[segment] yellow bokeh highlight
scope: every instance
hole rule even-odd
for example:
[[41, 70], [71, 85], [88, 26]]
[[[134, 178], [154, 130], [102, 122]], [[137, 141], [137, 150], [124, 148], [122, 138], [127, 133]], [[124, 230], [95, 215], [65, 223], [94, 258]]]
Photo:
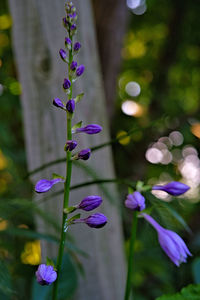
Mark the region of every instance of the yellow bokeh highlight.
[[10, 16], [6, 14], [4, 14], [0, 16], [0, 30], [4, 30], [10, 28], [12, 24], [12, 20]]
[[37, 240], [32, 242], [27, 242], [25, 245], [24, 250], [21, 255], [21, 260], [23, 264], [37, 265], [41, 263], [41, 251], [40, 242], [41, 241]]
[[6, 168], [8, 164], [8, 162], [6, 158], [3, 154], [1, 150], [0, 151], [0, 170], [2, 170]]
[[118, 142], [123, 145], [126, 145], [130, 143], [130, 136], [128, 136], [126, 131], [121, 130], [121, 131], [118, 132], [117, 135]]
[[21, 84], [17, 81], [10, 83], [9, 87], [10, 91], [13, 95], [20, 95], [22, 91]]
[[0, 231], [1, 231], [5, 230], [8, 226], [8, 221], [1, 218], [0, 219]]
[[200, 123], [196, 123], [192, 125], [190, 129], [191, 129], [191, 131], [193, 134], [194, 135], [198, 138], [200, 139]]

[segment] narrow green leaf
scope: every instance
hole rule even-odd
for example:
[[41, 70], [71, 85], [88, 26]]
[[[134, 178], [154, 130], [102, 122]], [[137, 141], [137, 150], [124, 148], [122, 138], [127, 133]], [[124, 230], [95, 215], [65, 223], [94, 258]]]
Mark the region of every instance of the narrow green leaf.
[[55, 271], [56, 269], [56, 268], [53, 260], [47, 257], [46, 258], [46, 265], [53, 266], [54, 268]]
[[82, 121], [81, 121], [77, 123], [72, 127], [72, 132], [76, 132], [74, 131], [78, 128], [81, 128], [82, 124]]
[[69, 225], [70, 224], [75, 220], [80, 218], [81, 214], [80, 213], [75, 215], [74, 216], [67, 220], [67, 224]]
[[77, 208], [78, 207], [72, 206], [64, 209], [64, 213], [68, 214], [74, 212]]
[[80, 94], [76, 96], [75, 101], [75, 103], [77, 103], [81, 100], [84, 95], [84, 93], [80, 93]]
[[53, 172], [52, 177], [53, 179], [60, 178], [64, 180], [65, 180], [65, 177], [61, 175], [54, 173]]

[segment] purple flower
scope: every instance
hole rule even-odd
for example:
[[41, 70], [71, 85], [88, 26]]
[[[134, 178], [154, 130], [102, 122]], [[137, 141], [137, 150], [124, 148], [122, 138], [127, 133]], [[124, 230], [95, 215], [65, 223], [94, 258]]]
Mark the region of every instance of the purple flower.
[[86, 218], [82, 219], [78, 219], [73, 221], [75, 223], [84, 223], [88, 225], [89, 227], [96, 228], [100, 228], [104, 226], [107, 222], [107, 217], [101, 213], [96, 213]]
[[63, 19], [63, 24], [65, 28], [68, 28], [69, 23], [66, 18], [65, 16]]
[[60, 178], [56, 178], [51, 180], [44, 179], [40, 180], [36, 183], [35, 190], [38, 193], [43, 193], [49, 191], [52, 187], [53, 185], [59, 182], [64, 182], [64, 180]]
[[65, 151], [71, 151], [75, 149], [77, 145], [77, 142], [74, 140], [68, 140], [65, 145]]
[[102, 198], [100, 196], [90, 195], [92, 196], [88, 196], [82, 200], [78, 206], [79, 209], [82, 209], [86, 211], [90, 211], [96, 208], [101, 205], [102, 201]]
[[72, 24], [70, 28], [71, 31], [75, 31], [77, 27], [76, 24]]
[[70, 46], [71, 47], [72, 42], [70, 38], [66, 37], [65, 40], [65, 46]]
[[77, 76], [81, 76], [83, 73], [85, 69], [84, 65], [80, 65], [76, 70], [76, 74]]
[[170, 230], [168, 230], [159, 225], [152, 217], [144, 213], [140, 214], [155, 228], [158, 234], [158, 239], [161, 247], [164, 251], [166, 254], [176, 266], [179, 266], [182, 262], [186, 262], [187, 256], [188, 255], [192, 256], [192, 255], [186, 245], [182, 238], [177, 234], [174, 232]]
[[96, 134], [102, 131], [102, 127], [99, 125], [95, 124], [91, 124], [84, 127], [80, 128], [77, 128], [75, 132], [78, 133], [83, 132], [89, 134]]
[[62, 102], [59, 98], [54, 98], [53, 101], [53, 105], [62, 109], [64, 108], [64, 104]]
[[65, 89], [69, 89], [71, 85], [71, 84], [70, 80], [65, 78], [64, 80], [63, 87]]
[[71, 66], [70, 64], [70, 69], [73, 71], [75, 71], [77, 67], [77, 62], [76, 61], [72, 61]]
[[75, 109], [75, 103], [74, 99], [71, 99], [67, 102], [66, 107], [66, 108], [69, 113], [73, 113]]
[[166, 192], [171, 195], [176, 196], [182, 195], [183, 194], [189, 190], [191, 188], [185, 184], [184, 184], [180, 182], [173, 181], [167, 184], [162, 186], [158, 185], [153, 186], [152, 189], [153, 190], [161, 190]]
[[61, 49], [60, 48], [59, 52], [61, 59], [66, 62], [67, 60], [67, 54], [65, 50]]
[[78, 42], [77, 41], [74, 45], [74, 51], [77, 52], [80, 50], [81, 46], [82, 45]]
[[78, 159], [87, 160], [88, 160], [91, 154], [91, 150], [89, 149], [85, 149], [81, 150], [78, 154]]
[[126, 200], [125, 202], [125, 206], [128, 208], [132, 210], [141, 211], [144, 209], [145, 209], [145, 199], [140, 192], [136, 191], [133, 193], [128, 195]]
[[35, 274], [36, 274], [36, 278], [38, 283], [41, 285], [51, 285], [57, 278], [57, 274], [54, 270], [53, 266], [48, 266], [44, 264], [40, 264], [42, 265], [39, 265], [38, 269]]

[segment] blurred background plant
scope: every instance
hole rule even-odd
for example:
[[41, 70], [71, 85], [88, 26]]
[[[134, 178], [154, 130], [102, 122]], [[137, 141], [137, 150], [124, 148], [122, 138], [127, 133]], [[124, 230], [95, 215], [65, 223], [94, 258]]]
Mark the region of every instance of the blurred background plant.
[[[117, 177], [135, 181], [141, 178], [146, 184], [164, 183], [178, 179], [192, 187], [185, 197], [175, 200], [163, 192], [154, 191], [154, 197], [148, 199], [153, 205], [153, 212], [168, 228], [176, 231], [186, 229], [191, 233], [182, 230], [182, 236], [187, 243], [194, 257], [177, 270], [161, 251], [156, 240], [156, 233], [147, 227], [145, 223], [139, 230], [140, 239], [136, 243], [135, 273], [133, 279], [137, 300], [145, 300], [154, 299], [164, 293], [175, 293], [188, 283], [200, 283], [200, 249], [199, 204], [200, 168], [199, 151], [200, 127], [199, 111], [200, 84], [200, 39], [199, 20], [200, 4], [198, 0], [170, 1], [148, 1], [135, 8], [135, 1], [127, 0], [129, 24], [124, 40], [121, 56], [122, 67], [117, 79], [117, 94], [110, 111], [112, 139], [132, 131], [131, 133], [112, 146]], [[9, 13], [7, 0], [1, 0], [0, 9], [0, 157], [0, 260], [1, 267], [0, 286], [0, 299], [10, 299], [11, 294], [14, 299], [30, 299], [31, 282], [35, 269], [34, 265], [39, 265], [41, 258], [39, 238], [55, 239], [49, 236], [40, 236], [34, 229], [34, 213], [45, 217], [40, 209], [31, 203], [32, 185], [23, 179], [27, 173], [21, 109], [19, 98], [21, 87], [17, 78], [11, 43], [11, 32], [12, 20]], [[128, 212], [124, 209], [122, 213], [124, 218], [124, 228], [125, 238], [130, 236], [130, 220], [127, 216]], [[182, 222], [177, 222], [176, 216], [172, 216], [169, 211], [168, 202], [186, 221], [192, 232]], [[128, 189], [122, 187], [120, 191], [122, 204]], [[75, 255], [76, 264], [81, 268], [79, 261]], [[126, 240], [125, 249], [128, 249], [129, 240]], [[163, 200], [156, 203], [156, 197]], [[19, 298], [15, 294], [21, 294]]]

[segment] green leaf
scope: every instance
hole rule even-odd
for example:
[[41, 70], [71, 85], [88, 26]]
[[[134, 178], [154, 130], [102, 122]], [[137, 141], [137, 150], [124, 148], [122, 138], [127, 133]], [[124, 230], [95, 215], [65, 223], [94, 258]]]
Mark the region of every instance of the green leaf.
[[0, 261], [0, 299], [5, 300], [10, 300], [12, 295], [12, 297], [13, 297], [15, 293], [12, 289], [11, 284], [11, 277], [7, 266], [6, 263], [1, 260]]
[[53, 260], [47, 257], [46, 258], [46, 265], [51, 266], [53, 266], [54, 270], [56, 270], [56, 267]]
[[84, 93], [80, 93], [80, 94], [76, 96], [75, 101], [75, 103], [77, 103], [81, 100], [84, 95]]
[[190, 285], [188, 286], [183, 288], [180, 292], [173, 295], [164, 295], [158, 298], [155, 299], [158, 300], [199, 300], [200, 298], [200, 285]]
[[64, 209], [64, 213], [68, 214], [73, 212], [78, 208], [76, 206], [72, 206]]
[[[58, 300], [64, 300], [71, 299], [77, 287], [77, 275], [76, 270], [71, 258], [68, 254], [64, 254], [63, 261], [61, 271], [61, 275], [59, 279], [58, 288]], [[32, 286], [32, 295], [31, 300], [47, 300], [51, 299], [52, 293], [53, 285], [49, 286], [42, 286], [37, 283], [35, 279], [34, 280]]]
[[69, 224], [73, 223], [73, 221], [80, 218], [81, 214], [80, 213], [75, 215], [74, 216], [67, 220], [67, 224], [69, 225]]
[[81, 121], [77, 123], [72, 127], [72, 133], [76, 131], [75, 130], [78, 128], [81, 128], [82, 124], [82, 121]]
[[65, 177], [61, 175], [54, 173], [52, 175], [53, 180], [54, 179], [60, 178], [64, 180], [65, 180]]

